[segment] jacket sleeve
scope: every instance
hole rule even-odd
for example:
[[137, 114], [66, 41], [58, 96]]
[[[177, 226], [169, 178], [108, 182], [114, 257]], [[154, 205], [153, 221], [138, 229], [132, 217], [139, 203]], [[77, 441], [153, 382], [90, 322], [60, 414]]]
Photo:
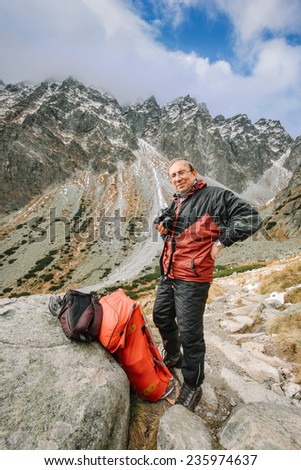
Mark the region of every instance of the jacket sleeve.
[[231, 191], [225, 190], [221, 195], [222, 200], [220, 200], [220, 222], [219, 226], [221, 233], [219, 240], [227, 247], [238, 241], [243, 241], [258, 230], [262, 224], [262, 220], [257, 210], [249, 204], [236, 196]]

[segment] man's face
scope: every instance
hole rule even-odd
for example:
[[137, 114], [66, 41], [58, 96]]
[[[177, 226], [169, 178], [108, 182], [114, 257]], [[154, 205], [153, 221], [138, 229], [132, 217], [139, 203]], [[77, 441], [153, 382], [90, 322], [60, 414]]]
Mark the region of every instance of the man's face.
[[171, 183], [175, 190], [180, 193], [186, 193], [190, 188], [192, 186], [197, 175], [197, 170], [195, 169], [191, 171], [189, 165], [186, 161], [177, 161], [170, 167], [169, 171], [169, 175]]

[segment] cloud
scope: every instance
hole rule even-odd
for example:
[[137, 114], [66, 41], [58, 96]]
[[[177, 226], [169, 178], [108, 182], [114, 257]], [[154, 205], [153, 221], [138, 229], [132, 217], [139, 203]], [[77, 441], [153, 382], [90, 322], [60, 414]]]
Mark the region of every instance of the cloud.
[[[155, 15], [159, 21], [159, 26], [168, 23], [170, 23], [175, 30], [180, 24], [181, 24], [185, 21], [187, 9], [193, 7], [198, 8], [203, 2], [203, 0], [151, 0], [152, 7]], [[142, 1], [137, 4], [137, 0], [135, 2], [137, 7], [137, 11], [140, 12], [144, 10], [144, 2]]]
[[245, 71], [247, 70], [251, 71], [255, 66], [262, 49], [271, 39], [281, 38], [288, 42], [290, 35], [300, 35], [301, 27], [301, 0], [292, 0], [288, 2], [284, 0], [253, 0], [250, 2], [243, 2], [240, 0], [214, 0], [215, 6], [218, 10], [227, 16], [231, 22], [233, 27], [233, 31], [234, 47], [233, 51], [236, 55], [236, 60], [233, 60], [233, 66], [238, 70]]
[[215, 0], [217, 8], [229, 16], [233, 24], [238, 40], [244, 42], [253, 41], [255, 38], [262, 37], [267, 30], [276, 35], [300, 34], [301, 22], [301, 4], [300, 0], [268, 0], [254, 0], [247, 2], [239, 0]]
[[[138, 3], [133, 4], [130, 0], [46, 0], [9, 0], [0, 0], [0, 58], [2, 78], [6, 83], [30, 79], [40, 81], [53, 76], [62, 79], [72, 75], [85, 83], [108, 91], [123, 105], [154, 95], [161, 105], [180, 96], [189, 94], [207, 105], [211, 114], [223, 114], [227, 117], [237, 113], [246, 113], [254, 121], [262, 117], [279, 119], [287, 130], [295, 137], [300, 134], [301, 98], [301, 46], [291, 46], [283, 36], [285, 32], [292, 34], [298, 29], [299, 19], [295, 13], [296, 6], [299, 2], [292, 0], [289, 9], [283, 0], [242, 2], [237, 0], [214, 0], [210, 3], [211, 13], [222, 12], [228, 16], [233, 24], [237, 47], [248, 52], [249, 64], [248, 75], [239, 72], [240, 56], [236, 56], [237, 63], [223, 60], [213, 62], [196, 54], [186, 54], [181, 51], [170, 51], [159, 41], [158, 30], [161, 22], [149, 24], [138, 15]], [[165, 14], [178, 11], [177, 21], [184, 21], [187, 8], [203, 8], [208, 2], [193, 0], [164, 1]], [[257, 5], [260, 18], [253, 19], [254, 15], [250, 9], [249, 4]], [[266, 39], [265, 34], [267, 27], [276, 36]], [[277, 12], [273, 14], [272, 3], [278, 7]]]
[[285, 35], [290, 34], [300, 34], [301, 22], [301, 0], [267, 0], [254, 0], [250, 1], [240, 0], [203, 0], [151, 0], [158, 14], [164, 15], [166, 21], [172, 21], [173, 16], [176, 16], [175, 24], [178, 25], [184, 21], [186, 17], [188, 9], [198, 9], [205, 10], [209, 16], [213, 19], [219, 14], [223, 13], [228, 16], [233, 26], [235, 34], [241, 42], [252, 41], [255, 37], [262, 36], [267, 30], [275, 34]]

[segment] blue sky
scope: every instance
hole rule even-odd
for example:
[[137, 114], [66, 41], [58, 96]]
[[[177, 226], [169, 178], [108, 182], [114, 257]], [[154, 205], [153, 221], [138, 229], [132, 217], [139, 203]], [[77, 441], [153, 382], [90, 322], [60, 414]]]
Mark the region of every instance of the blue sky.
[[217, 11], [213, 16], [204, 8], [200, 6], [201, 2], [189, 5], [182, 1], [182, 6], [180, 10], [180, 1], [177, 9], [174, 1], [174, 9], [169, 9], [169, 14], [164, 2], [155, 2], [151, 0], [133, 0], [132, 4], [143, 19], [158, 29], [158, 40], [170, 50], [180, 50], [188, 54], [194, 51], [199, 55], [209, 57], [212, 62], [221, 59], [230, 59], [233, 54], [232, 27], [227, 17], [223, 12]]
[[200, 103], [206, 103], [211, 116], [219, 114], [230, 117], [238, 113], [246, 113], [254, 123], [261, 117], [280, 120], [285, 128], [294, 138], [301, 134], [301, 0], [42, 0], [0, 0], [0, 78], [6, 83], [14, 83], [24, 80], [39, 82], [51, 76], [61, 80], [71, 75], [87, 84], [111, 93], [122, 105], [134, 103], [154, 95], [161, 106], [181, 96], [191, 95]]

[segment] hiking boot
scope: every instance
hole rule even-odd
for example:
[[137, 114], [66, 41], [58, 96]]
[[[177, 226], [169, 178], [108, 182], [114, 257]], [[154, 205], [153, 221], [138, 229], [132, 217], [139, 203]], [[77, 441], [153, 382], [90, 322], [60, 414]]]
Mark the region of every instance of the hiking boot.
[[175, 404], [179, 404], [182, 405], [187, 408], [191, 411], [193, 412], [198, 402], [201, 398], [202, 394], [202, 390], [201, 386], [195, 387], [193, 387], [189, 385], [184, 382], [181, 388], [180, 393], [177, 399], [176, 400]]
[[170, 354], [166, 350], [163, 359], [163, 361], [168, 369], [170, 370], [174, 368], [181, 368], [183, 360], [183, 357], [181, 351], [178, 352], [174, 354]]

